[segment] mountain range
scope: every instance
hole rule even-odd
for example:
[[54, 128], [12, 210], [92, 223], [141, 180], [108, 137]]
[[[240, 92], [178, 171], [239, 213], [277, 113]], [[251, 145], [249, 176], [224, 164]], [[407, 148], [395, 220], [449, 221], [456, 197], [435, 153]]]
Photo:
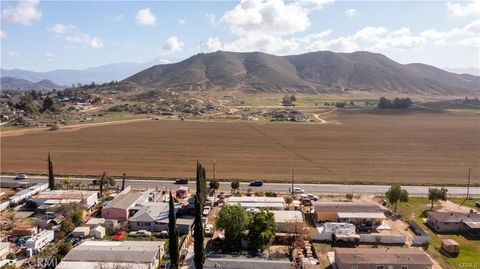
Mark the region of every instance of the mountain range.
[[17, 90], [43, 90], [62, 89], [65, 87], [58, 85], [51, 81], [46, 79], [41, 80], [37, 82], [32, 82], [28, 80], [16, 78], [17, 77], [2, 77], [0, 80], [0, 87], [3, 91], [4, 89]]
[[19, 69], [1, 69], [1, 77], [13, 77], [27, 80], [33, 82], [38, 82], [45, 79], [50, 80], [55, 83], [61, 85], [70, 86], [77, 83], [88, 84], [92, 82], [99, 83], [109, 82], [113, 80], [117, 81], [122, 80], [144, 69], [163, 62], [162, 60], [157, 59], [148, 62], [136, 63], [132, 62], [114, 63], [80, 70], [68, 69], [61, 69], [44, 72], [37, 72]]
[[219, 51], [205, 54], [198, 54], [178, 63], [155, 65], [128, 78], [125, 80], [146, 87], [162, 90], [170, 89], [175, 90], [196, 90], [237, 89], [250, 92], [303, 92], [307, 93], [340, 92], [352, 90], [437, 95], [462, 95], [472, 93], [478, 93], [480, 88], [480, 77], [466, 74], [456, 74], [431, 66], [417, 63], [409, 64], [400, 64], [381, 54], [361, 51], [350, 53], [337, 53], [329, 51], [321, 51], [289, 56], [279, 56], [258, 52], [249, 52], [243, 53]]

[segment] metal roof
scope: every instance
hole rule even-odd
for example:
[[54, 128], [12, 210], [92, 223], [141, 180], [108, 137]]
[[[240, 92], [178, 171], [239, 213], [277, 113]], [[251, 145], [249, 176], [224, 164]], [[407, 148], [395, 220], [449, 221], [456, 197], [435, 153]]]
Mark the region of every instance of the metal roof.
[[364, 218], [381, 219], [385, 219], [386, 217], [384, 213], [382, 212], [338, 212], [337, 214], [338, 218]]
[[204, 264], [204, 268], [208, 269], [213, 268], [238, 269], [291, 269], [291, 263], [288, 259], [280, 260], [271, 260], [260, 258], [237, 257], [237, 256], [230, 257], [226, 257], [212, 258], [207, 258]]
[[117, 196], [113, 199], [111, 203], [105, 206], [104, 208], [115, 208], [128, 209], [136, 203], [142, 197], [141, 193], [125, 193]]
[[356, 265], [363, 264], [373, 265], [377, 264], [381, 265], [388, 264], [392, 265], [396, 264], [401, 265], [426, 265], [431, 266], [432, 262], [428, 256], [423, 251], [418, 248], [335, 248], [335, 261], [344, 264], [352, 264]]
[[302, 212], [298, 211], [289, 211], [281, 210], [277, 211], [268, 211], [273, 213], [275, 218], [275, 222], [278, 223], [283, 223], [295, 221], [299, 221], [303, 222], [303, 217]]

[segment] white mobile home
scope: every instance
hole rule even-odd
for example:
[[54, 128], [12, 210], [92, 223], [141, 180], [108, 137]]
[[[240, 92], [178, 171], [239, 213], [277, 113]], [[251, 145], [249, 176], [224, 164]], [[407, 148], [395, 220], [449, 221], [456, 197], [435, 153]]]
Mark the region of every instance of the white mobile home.
[[28, 249], [33, 249], [31, 250], [35, 253], [39, 251], [39, 250], [54, 240], [54, 231], [50, 230], [45, 230], [35, 235], [26, 241], [25, 247]]

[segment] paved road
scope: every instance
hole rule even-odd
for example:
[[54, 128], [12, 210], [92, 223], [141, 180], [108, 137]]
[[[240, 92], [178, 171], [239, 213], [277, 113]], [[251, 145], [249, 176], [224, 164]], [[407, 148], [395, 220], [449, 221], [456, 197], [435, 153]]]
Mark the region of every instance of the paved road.
[[[390, 186], [386, 185], [352, 185], [330, 184], [295, 184], [295, 186], [303, 189], [308, 193], [322, 193], [343, 194], [347, 193], [362, 194], [384, 194]], [[175, 189], [179, 186], [170, 181], [154, 180], [126, 180], [126, 186], [131, 185], [133, 189], [159, 188]], [[264, 183], [263, 187], [252, 187], [253, 191], [259, 190], [264, 191], [285, 192], [289, 192], [292, 183]], [[440, 188], [440, 186], [404, 186], [403, 188], [407, 190], [411, 196], [420, 196], [427, 195], [429, 187], [436, 187]], [[449, 196], [465, 196], [466, 192], [466, 187], [447, 187]], [[23, 182], [47, 182], [47, 177], [43, 176], [31, 176]], [[476, 197], [480, 197], [480, 187], [470, 187], [470, 195]], [[69, 178], [75, 181], [80, 181], [87, 185], [91, 183], [94, 178]], [[0, 176], [0, 180], [3, 182], [17, 182], [13, 176]], [[230, 190], [230, 182], [220, 182], [220, 190], [226, 191]], [[240, 190], [246, 190], [249, 188], [247, 182], [242, 182], [240, 185]], [[187, 186], [194, 188], [196, 183], [190, 182]], [[121, 184], [121, 179], [116, 179], [117, 184]], [[57, 180], [64, 179], [60, 177], [56, 177]]]

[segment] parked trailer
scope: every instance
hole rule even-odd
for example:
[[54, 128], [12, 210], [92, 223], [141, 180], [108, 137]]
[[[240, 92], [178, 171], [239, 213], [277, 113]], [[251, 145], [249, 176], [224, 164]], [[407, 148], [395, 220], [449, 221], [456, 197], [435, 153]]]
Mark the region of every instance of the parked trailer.
[[28, 249], [32, 249], [32, 250], [34, 254], [36, 253], [46, 245], [54, 240], [54, 231], [50, 230], [44, 230], [26, 241], [25, 246]]
[[48, 184], [46, 183], [39, 183], [37, 184], [19, 192], [15, 195], [9, 198], [10, 207], [11, 206], [16, 205], [22, 202], [36, 194], [37, 194], [42, 191], [48, 189]]

